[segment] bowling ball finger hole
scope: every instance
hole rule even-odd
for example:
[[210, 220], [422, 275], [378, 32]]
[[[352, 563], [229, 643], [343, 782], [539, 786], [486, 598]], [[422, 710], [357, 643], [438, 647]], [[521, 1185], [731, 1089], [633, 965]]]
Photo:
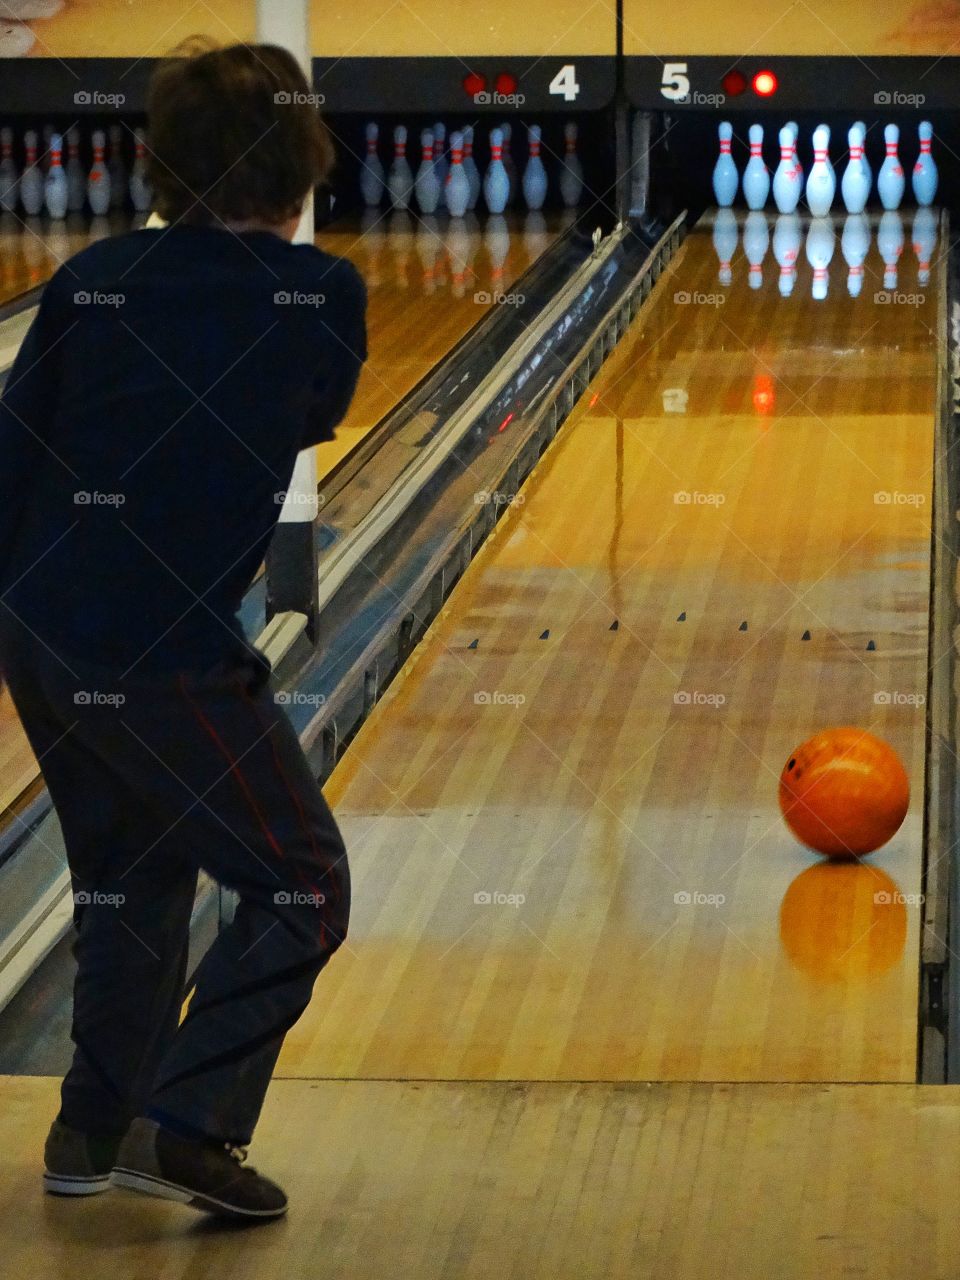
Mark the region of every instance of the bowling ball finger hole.
[[796, 759], [791, 759], [787, 766], [788, 770], [793, 770], [796, 763]]

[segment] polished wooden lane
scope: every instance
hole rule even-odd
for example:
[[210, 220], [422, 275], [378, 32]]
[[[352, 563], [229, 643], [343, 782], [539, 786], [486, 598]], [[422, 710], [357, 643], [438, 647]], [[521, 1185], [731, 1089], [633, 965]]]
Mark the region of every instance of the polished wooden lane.
[[143, 221], [121, 213], [101, 218], [89, 218], [79, 213], [60, 222], [38, 217], [27, 218], [5, 213], [0, 215], [0, 306], [13, 302], [23, 294], [47, 282], [59, 267], [75, 254], [97, 240], [130, 230], [136, 221]]
[[960, 1269], [960, 1239], [955, 1229], [955, 1191], [960, 1175], [960, 1097], [956, 1088], [907, 1085], [642, 1085], [281, 1081], [272, 1085], [251, 1160], [286, 1186], [292, 1200], [287, 1220], [245, 1231], [207, 1221], [183, 1207], [115, 1191], [80, 1202], [41, 1196], [39, 1176], [43, 1139], [58, 1102], [54, 1080], [2, 1079], [0, 1203], [9, 1226], [2, 1237], [6, 1273], [24, 1280], [79, 1280], [101, 1276], [266, 1280], [280, 1274], [319, 1280], [374, 1280], [385, 1275], [430, 1280], [806, 1280], [875, 1275], [890, 1280], [955, 1277]]
[[[936, 298], [905, 256], [899, 286], [914, 303], [874, 303], [879, 258], [872, 248], [863, 298], [849, 299], [841, 260], [826, 303], [810, 300], [810, 269], [802, 261], [795, 296], [782, 300], [769, 256], [764, 288], [749, 290], [741, 254], [733, 287], [720, 289], [708, 230], [693, 233], [633, 327], [464, 577], [438, 621], [356, 739], [328, 787], [353, 857], [356, 908], [350, 938], [286, 1043], [280, 1075], [405, 1078], [912, 1081], [916, 1067], [919, 911]], [[777, 814], [776, 777], [792, 746], [818, 728], [838, 721], [868, 726], [889, 739], [903, 755], [913, 782], [912, 811], [897, 838], [861, 866], [829, 867], [794, 843]]]

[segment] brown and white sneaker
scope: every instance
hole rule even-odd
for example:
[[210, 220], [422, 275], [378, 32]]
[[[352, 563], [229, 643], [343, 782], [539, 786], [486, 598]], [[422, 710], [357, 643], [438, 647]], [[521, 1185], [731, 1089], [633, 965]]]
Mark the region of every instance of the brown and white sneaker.
[[228, 1144], [187, 1139], [162, 1128], [154, 1121], [140, 1118], [134, 1120], [120, 1147], [111, 1177], [113, 1185], [181, 1203], [205, 1212], [253, 1220], [277, 1218], [287, 1211], [287, 1197], [281, 1188], [251, 1168], [245, 1168], [246, 1149]]

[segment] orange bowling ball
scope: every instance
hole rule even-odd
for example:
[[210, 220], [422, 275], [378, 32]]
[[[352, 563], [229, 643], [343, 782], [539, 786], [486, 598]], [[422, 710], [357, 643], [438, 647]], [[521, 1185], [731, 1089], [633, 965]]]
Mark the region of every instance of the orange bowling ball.
[[909, 803], [909, 779], [897, 754], [885, 741], [866, 731], [852, 726], [823, 730], [797, 748], [784, 764], [779, 783], [779, 806], [789, 828], [801, 843], [830, 858], [860, 857], [881, 847], [894, 835], [903, 822]]

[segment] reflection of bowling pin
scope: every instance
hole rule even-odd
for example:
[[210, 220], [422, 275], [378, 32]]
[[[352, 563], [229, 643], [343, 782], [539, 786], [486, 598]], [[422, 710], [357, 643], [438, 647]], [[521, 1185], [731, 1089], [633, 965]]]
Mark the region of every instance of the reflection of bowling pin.
[[938, 232], [937, 215], [928, 207], [920, 207], [914, 217], [911, 236], [913, 249], [918, 261], [918, 284], [922, 286], [929, 284], [930, 276], [930, 262], [937, 245]]
[[29, 216], [37, 216], [43, 205], [43, 178], [37, 160], [37, 133], [31, 129], [24, 136], [25, 156], [25, 166], [19, 182], [20, 197], [25, 213]]
[[371, 122], [366, 125], [366, 155], [361, 168], [360, 187], [365, 204], [369, 207], [379, 207], [384, 188], [384, 172], [382, 163], [377, 153], [378, 127], [376, 123]]
[[547, 234], [545, 218], [542, 212], [537, 210], [531, 210], [525, 214], [523, 229], [523, 240], [529, 264], [533, 265], [547, 249], [549, 243]]
[[[452, 216], [446, 233], [445, 248], [450, 261], [452, 273], [451, 287], [454, 298], [464, 298], [466, 287], [470, 234], [465, 227], [462, 215], [454, 215], [451, 209]], [[454, 139], [459, 135], [451, 134], [451, 151], [455, 146]], [[448, 180], [448, 199], [450, 195], [449, 178]], [[451, 173], [455, 167], [451, 164]]]
[[399, 124], [394, 131], [394, 155], [387, 181], [387, 188], [392, 207], [397, 210], [404, 210], [408, 208], [413, 189], [414, 181], [412, 172], [406, 156], [407, 130], [405, 126]]
[[877, 233], [877, 246], [885, 265], [883, 284], [885, 290], [896, 290], [898, 282], [898, 263], [904, 246], [905, 236], [902, 219], [897, 211], [888, 210], [881, 217]]
[[491, 158], [483, 182], [483, 194], [489, 212], [493, 214], [501, 214], [505, 208], [510, 194], [509, 178], [502, 158], [503, 152], [503, 134], [501, 129], [495, 127], [490, 134], [490, 148]]
[[932, 156], [931, 143], [933, 131], [931, 122], [925, 121], [919, 124], [920, 152], [912, 173], [912, 184], [915, 197], [921, 207], [931, 205], [936, 194], [938, 182], [938, 173], [936, 164]]
[[541, 156], [541, 129], [539, 125], [531, 125], [528, 130], [529, 150], [529, 158], [523, 174], [522, 189], [525, 201], [529, 210], [538, 210], [542, 208], [547, 192], [547, 177]]
[[829, 285], [828, 268], [833, 256], [835, 245], [835, 237], [832, 225], [827, 217], [815, 217], [811, 221], [807, 234], [805, 249], [807, 259], [813, 269], [812, 296], [814, 300], [824, 300], [827, 296]]
[[393, 257], [396, 287], [405, 290], [409, 288], [409, 261], [413, 245], [413, 225], [409, 212], [397, 209], [390, 215], [389, 232], [389, 239]]
[[504, 266], [510, 247], [510, 234], [505, 218], [499, 213], [488, 218], [484, 235], [484, 243], [491, 268], [490, 281], [491, 294], [496, 295], [503, 294]]
[[425, 128], [421, 133], [422, 158], [415, 180], [414, 189], [420, 210], [425, 214], [433, 214], [438, 206], [440, 191], [433, 158], [433, 133]]
[[[436, 288], [436, 263], [441, 244], [437, 219], [431, 213], [419, 219], [416, 235], [416, 249], [422, 268], [422, 288], [425, 295], [432, 295]], [[432, 163], [432, 145], [431, 147], [431, 165]]]
[[12, 213], [16, 208], [18, 197], [19, 175], [13, 155], [13, 130], [9, 127], [4, 127], [0, 132], [0, 210]]
[[730, 285], [732, 281], [731, 261], [737, 247], [739, 234], [735, 213], [728, 207], [721, 207], [715, 215], [712, 234], [713, 244], [719, 260], [718, 278], [721, 284]]
[[829, 212], [834, 198], [836, 187], [835, 175], [829, 159], [829, 149], [830, 131], [828, 126], [821, 124], [813, 132], [814, 162], [808, 175], [806, 185], [806, 200], [811, 214], [815, 218], [822, 218]]
[[106, 140], [103, 130], [96, 130], [92, 135], [93, 155], [93, 163], [87, 179], [87, 197], [93, 214], [99, 217], [107, 213], [111, 205], [111, 179], [104, 158]]
[[50, 141], [50, 165], [44, 181], [44, 200], [49, 217], [57, 220], [65, 218], [68, 206], [68, 187], [66, 175], [62, 163], [62, 136], [54, 132]]
[[773, 178], [773, 194], [776, 205], [781, 214], [793, 213], [796, 209], [802, 192], [802, 172], [798, 167], [795, 154], [793, 133], [789, 126], [785, 126], [779, 130], [779, 138], [781, 159]]
[[848, 131], [849, 159], [841, 183], [841, 192], [846, 209], [851, 214], [858, 214], [863, 212], [870, 195], [871, 183], [863, 159], [864, 137], [859, 126], [855, 123]]
[[763, 283], [762, 264], [770, 243], [770, 237], [766, 216], [762, 211], [754, 210], [747, 215], [744, 227], [743, 238], [743, 248], [749, 264], [748, 282], [752, 289], [760, 289]]
[[470, 197], [468, 203], [468, 210], [475, 209], [480, 193], [482, 184], [479, 172], [473, 154], [474, 132], [473, 126], [468, 126], [463, 132], [463, 142], [464, 148], [463, 161], [464, 167], [470, 186]]
[[727, 208], [731, 206], [736, 196], [739, 182], [739, 175], [731, 154], [732, 126], [729, 122], [722, 122], [718, 127], [720, 152], [713, 171], [712, 181], [715, 197], [718, 207]]
[[559, 183], [561, 196], [565, 207], [574, 208], [579, 204], [583, 188], [583, 175], [581, 163], [576, 151], [578, 127], [574, 121], [566, 122], [564, 129], [565, 145], [564, 158], [562, 164]]
[[770, 175], [762, 157], [763, 127], [757, 123], [749, 128], [750, 156], [742, 177], [742, 186], [744, 197], [750, 210], [758, 211], [764, 208], [769, 194], [771, 182]]
[[773, 253], [780, 267], [779, 290], [782, 296], [787, 297], [791, 295], [796, 281], [796, 265], [802, 241], [801, 225], [799, 215], [795, 212], [779, 216], [775, 225], [773, 237]]
[[373, 288], [377, 287], [383, 282], [380, 262], [385, 240], [385, 233], [382, 221], [378, 212], [375, 208], [364, 209], [360, 224], [361, 232], [361, 244], [366, 256], [365, 278], [368, 285]]
[[462, 218], [467, 211], [470, 195], [470, 185], [463, 163], [463, 136], [458, 130], [451, 134], [451, 162], [447, 173], [444, 197], [445, 203], [451, 216], [455, 218]]
[[885, 210], [892, 211], [898, 209], [902, 200], [905, 187], [905, 178], [898, 154], [899, 128], [896, 124], [888, 124], [884, 131], [886, 155], [877, 180], [878, 194]]
[[864, 263], [870, 248], [870, 232], [869, 221], [863, 212], [849, 214], [845, 221], [841, 239], [841, 251], [849, 269], [847, 283], [848, 293], [852, 298], [861, 295], [864, 273]]
[[71, 127], [67, 132], [68, 158], [66, 168], [68, 187], [68, 209], [72, 212], [77, 212], [83, 209], [86, 199], [86, 178], [80, 158], [80, 133], [76, 127]]

